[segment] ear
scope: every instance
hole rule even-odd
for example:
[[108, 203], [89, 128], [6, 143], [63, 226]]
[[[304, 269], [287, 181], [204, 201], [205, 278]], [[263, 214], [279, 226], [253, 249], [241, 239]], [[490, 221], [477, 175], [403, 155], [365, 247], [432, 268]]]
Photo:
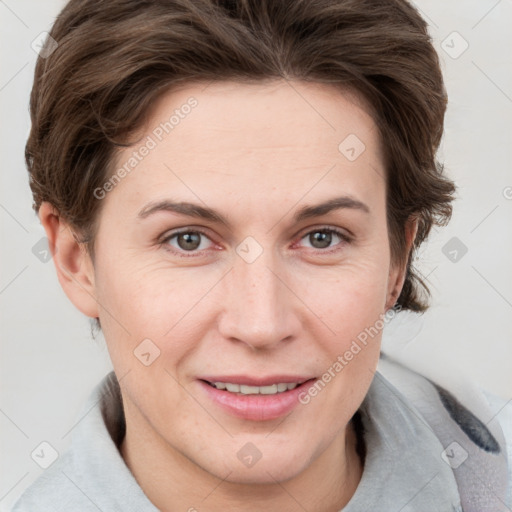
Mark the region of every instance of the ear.
[[405, 225], [405, 235], [407, 250], [407, 255], [403, 266], [396, 266], [392, 265], [389, 272], [387, 298], [386, 303], [386, 311], [393, 307], [401, 293], [406, 277], [407, 263], [408, 257], [413, 246], [414, 241], [416, 237], [418, 226], [418, 219], [414, 217], [410, 217]]
[[94, 272], [92, 261], [84, 245], [78, 242], [75, 234], [68, 223], [61, 217], [56, 209], [49, 202], [42, 202], [39, 211], [39, 218], [45, 230], [49, 246], [57, 272], [57, 276], [62, 288], [74, 306], [87, 316], [95, 318], [99, 316], [98, 305], [95, 297]]

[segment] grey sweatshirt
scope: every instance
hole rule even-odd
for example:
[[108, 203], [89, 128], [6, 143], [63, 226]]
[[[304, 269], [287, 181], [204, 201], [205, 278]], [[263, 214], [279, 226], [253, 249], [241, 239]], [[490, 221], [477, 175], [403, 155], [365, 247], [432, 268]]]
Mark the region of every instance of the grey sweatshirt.
[[[350, 502], [343, 508], [343, 512], [416, 512], [453, 511], [463, 512], [510, 511], [510, 488], [505, 488], [510, 480], [510, 447], [506, 442], [501, 429], [488, 430], [466, 407], [458, 408], [448, 399], [429, 380], [415, 374], [416, 381], [407, 379], [413, 374], [396, 366], [397, 372], [390, 372], [395, 382], [404, 382], [404, 394], [379, 372], [375, 374], [369, 390], [359, 410], [366, 454], [362, 478]], [[14, 506], [12, 512], [65, 512], [92, 511], [154, 512], [158, 510], [147, 497], [124, 462], [118, 450], [126, 429], [119, 386], [115, 374], [111, 371], [94, 389], [80, 416], [90, 410], [74, 430], [70, 448], [28, 488]], [[476, 465], [463, 461], [453, 442], [457, 442], [470, 456], [468, 460]], [[418, 391], [422, 386], [426, 392], [421, 398]]]

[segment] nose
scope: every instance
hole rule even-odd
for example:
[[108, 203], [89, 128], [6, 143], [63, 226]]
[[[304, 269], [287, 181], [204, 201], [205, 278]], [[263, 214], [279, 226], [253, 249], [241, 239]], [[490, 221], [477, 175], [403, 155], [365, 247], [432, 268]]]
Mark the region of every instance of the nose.
[[218, 326], [221, 334], [225, 339], [233, 340], [244, 343], [255, 350], [271, 349], [284, 341], [289, 341], [296, 337], [299, 331], [299, 320], [297, 306], [300, 302], [291, 290], [286, 273], [282, 266], [276, 265], [276, 261], [269, 250], [264, 252], [251, 264], [236, 255], [233, 269], [223, 281], [222, 296], [223, 307]]

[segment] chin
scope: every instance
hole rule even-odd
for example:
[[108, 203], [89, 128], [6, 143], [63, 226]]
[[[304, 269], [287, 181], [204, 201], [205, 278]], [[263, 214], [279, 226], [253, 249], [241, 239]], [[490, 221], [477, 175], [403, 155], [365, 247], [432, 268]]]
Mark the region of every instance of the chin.
[[266, 457], [263, 453], [258, 460], [245, 463], [241, 462], [235, 453], [235, 460], [232, 458], [225, 460], [222, 469], [219, 469], [218, 459], [210, 462], [205, 468], [208, 472], [225, 481], [236, 484], [275, 484], [276, 481], [283, 482], [292, 479], [305, 470], [307, 464], [307, 460], [298, 460], [297, 453], [281, 453], [273, 450], [271, 457]]

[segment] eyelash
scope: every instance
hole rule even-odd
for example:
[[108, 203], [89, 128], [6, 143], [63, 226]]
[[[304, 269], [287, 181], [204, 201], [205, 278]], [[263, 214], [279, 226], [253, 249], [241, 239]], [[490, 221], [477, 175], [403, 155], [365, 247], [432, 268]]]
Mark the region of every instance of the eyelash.
[[[182, 229], [171, 233], [160, 241], [159, 245], [164, 247], [164, 249], [174, 254], [184, 258], [197, 257], [202, 256], [201, 251], [193, 251], [187, 253], [187, 251], [173, 249], [167, 244], [170, 240], [182, 234], [189, 233], [198, 233], [210, 239], [206, 232], [198, 228], [194, 229], [186, 228], [188, 229]], [[313, 229], [307, 232], [299, 238], [299, 241], [311, 234], [318, 232], [336, 234], [342, 241], [333, 248], [319, 249], [314, 250], [322, 255], [326, 255], [331, 254], [340, 250], [339, 246], [343, 246], [346, 244], [351, 243], [352, 238], [343, 232], [335, 228], [326, 226]]]

